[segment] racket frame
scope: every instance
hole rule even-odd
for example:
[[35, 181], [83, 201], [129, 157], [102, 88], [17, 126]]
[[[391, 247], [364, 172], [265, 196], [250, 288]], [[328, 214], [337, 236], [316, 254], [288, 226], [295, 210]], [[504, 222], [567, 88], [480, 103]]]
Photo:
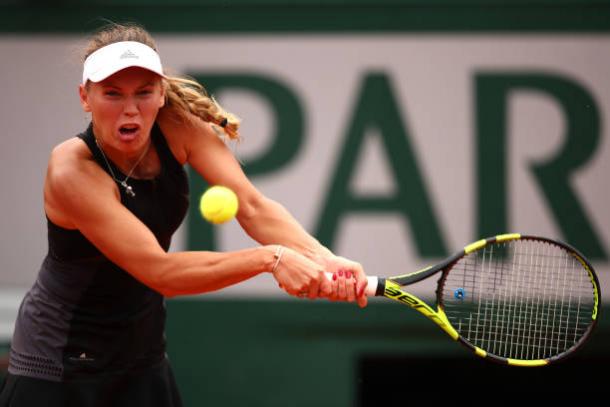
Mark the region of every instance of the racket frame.
[[[374, 296], [382, 296], [404, 304], [418, 311], [433, 321], [452, 338], [479, 356], [498, 363], [516, 366], [529, 367], [543, 366], [563, 359], [572, 354], [584, 344], [596, 325], [599, 312], [599, 305], [601, 296], [599, 282], [592, 266], [580, 252], [570, 245], [547, 238], [515, 233], [503, 234], [479, 240], [466, 246], [460, 251], [436, 265], [425, 268], [412, 273], [386, 278], [378, 277]], [[443, 307], [442, 290], [443, 283], [452, 266], [462, 258], [491, 244], [511, 241], [513, 240], [531, 240], [544, 241], [561, 247], [577, 259], [587, 272], [593, 286], [594, 294], [594, 302], [592, 316], [592, 322], [575, 346], [564, 352], [547, 359], [526, 360], [501, 357], [487, 352], [471, 343], [459, 334], [451, 324], [446, 315]], [[443, 273], [437, 282], [436, 297], [436, 310], [415, 295], [405, 292], [401, 287], [413, 284], [440, 272]]]

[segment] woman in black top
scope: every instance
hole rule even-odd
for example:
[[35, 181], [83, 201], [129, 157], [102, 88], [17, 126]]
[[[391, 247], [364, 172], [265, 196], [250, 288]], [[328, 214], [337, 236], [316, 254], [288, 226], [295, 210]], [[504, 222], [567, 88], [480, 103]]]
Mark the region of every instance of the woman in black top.
[[[301, 297], [354, 301], [365, 307], [366, 276], [359, 264], [332, 254], [300, 226], [281, 205], [261, 195], [244, 175], [238, 163], [215, 132], [222, 131], [231, 138], [238, 138], [239, 120], [203, 94], [201, 86], [191, 80], [165, 75], [152, 38], [142, 27], [114, 24], [95, 34], [88, 46], [79, 93], [83, 109], [92, 114], [92, 123], [85, 132], [58, 145], [51, 154], [44, 189], [44, 205], [48, 226], [49, 250], [33, 287], [26, 295], [20, 308], [11, 345], [9, 372], [0, 397], [0, 406], [181, 406], [180, 399], [165, 352], [165, 297], [209, 292], [231, 285], [269, 271], [286, 292]], [[245, 231], [263, 246], [234, 252], [188, 252], [168, 253], [171, 237], [184, 218], [188, 204], [188, 185], [183, 165], [187, 163], [211, 184], [225, 185], [236, 192], [241, 206], [236, 217]], [[325, 278], [324, 271], [334, 273], [333, 281]]]

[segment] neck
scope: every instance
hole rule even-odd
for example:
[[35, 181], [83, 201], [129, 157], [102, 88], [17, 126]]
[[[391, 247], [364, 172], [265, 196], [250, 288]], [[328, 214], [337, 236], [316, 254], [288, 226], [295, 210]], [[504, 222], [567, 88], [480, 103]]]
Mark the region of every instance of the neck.
[[145, 146], [143, 146], [140, 150], [130, 154], [120, 152], [106, 147], [100, 139], [95, 138], [95, 141], [103, 156], [108, 160], [112, 161], [123, 173], [129, 177], [133, 175], [134, 170], [141, 164], [148, 152], [152, 143], [151, 137], [149, 137]]

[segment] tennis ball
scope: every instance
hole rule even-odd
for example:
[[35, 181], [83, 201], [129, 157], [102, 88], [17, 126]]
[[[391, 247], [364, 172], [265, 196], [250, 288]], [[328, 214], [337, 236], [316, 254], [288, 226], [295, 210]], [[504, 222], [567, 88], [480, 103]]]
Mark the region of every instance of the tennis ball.
[[205, 191], [200, 200], [200, 211], [203, 217], [208, 221], [214, 224], [220, 224], [231, 220], [236, 214], [238, 210], [238, 200], [236, 194], [229, 188], [217, 185], [211, 187]]

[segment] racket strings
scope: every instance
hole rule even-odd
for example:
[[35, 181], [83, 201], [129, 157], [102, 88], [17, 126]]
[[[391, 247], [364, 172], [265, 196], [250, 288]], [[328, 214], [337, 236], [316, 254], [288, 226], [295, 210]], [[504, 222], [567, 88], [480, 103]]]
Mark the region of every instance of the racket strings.
[[587, 271], [576, 257], [561, 247], [544, 241], [528, 240], [518, 240], [505, 243], [492, 244], [459, 260], [446, 276], [443, 287], [442, 298], [444, 310], [450, 322], [462, 336], [472, 344], [500, 357], [527, 360], [550, 358], [566, 351], [577, 344], [586, 333], [591, 322], [595, 306], [593, 285]]

